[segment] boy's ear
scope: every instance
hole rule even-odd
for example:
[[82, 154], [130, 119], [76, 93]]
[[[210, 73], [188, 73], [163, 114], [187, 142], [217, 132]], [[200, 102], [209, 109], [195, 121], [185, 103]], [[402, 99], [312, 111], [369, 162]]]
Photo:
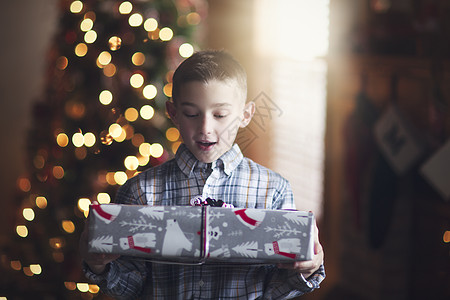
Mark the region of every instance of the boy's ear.
[[166, 110], [170, 118], [175, 125], [178, 126], [177, 115], [177, 111], [175, 105], [172, 101], [167, 101], [166, 104]]
[[251, 102], [246, 103], [243, 113], [243, 119], [241, 120], [240, 127], [243, 128], [247, 126], [250, 122], [255, 112], [255, 104], [253, 101], [249, 101]]

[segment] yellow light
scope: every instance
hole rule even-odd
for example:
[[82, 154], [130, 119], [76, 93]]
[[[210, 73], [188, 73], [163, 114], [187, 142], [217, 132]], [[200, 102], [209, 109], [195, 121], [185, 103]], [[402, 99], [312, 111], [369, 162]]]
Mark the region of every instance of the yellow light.
[[73, 143], [75, 147], [82, 147], [84, 144], [84, 137], [82, 133], [78, 132], [72, 136], [72, 143]]
[[78, 57], [82, 57], [86, 55], [88, 50], [88, 48], [86, 44], [84, 43], [79, 43], [75, 48], [75, 53]]
[[164, 151], [163, 147], [159, 143], [155, 143], [151, 145], [150, 152], [153, 157], [157, 158], [161, 157]]
[[111, 54], [107, 51], [104, 51], [100, 53], [98, 57], [98, 61], [101, 65], [105, 66], [109, 64], [111, 62], [112, 58]]
[[132, 57], [132, 63], [137, 66], [140, 66], [144, 64], [145, 60], [145, 55], [141, 52], [136, 52]]
[[98, 293], [100, 289], [98, 285], [93, 284], [89, 284], [89, 292], [95, 294], [97, 294]]
[[149, 32], [156, 30], [158, 26], [158, 23], [156, 19], [152, 18], [148, 18], [144, 23], [144, 29]]
[[60, 56], [56, 61], [56, 66], [58, 69], [63, 70], [67, 68], [68, 64], [68, 59], [64, 56]]
[[36, 202], [36, 206], [41, 209], [45, 209], [47, 206], [47, 200], [46, 198], [42, 196], [37, 196], [35, 202]]
[[129, 1], [125, 1], [121, 3], [119, 7], [119, 13], [122, 14], [128, 14], [132, 11], [133, 7], [133, 6]]
[[30, 191], [31, 187], [31, 183], [29, 179], [24, 177], [17, 179], [17, 184], [20, 189], [24, 192], [26, 192]]
[[64, 133], [59, 133], [57, 136], [56, 140], [58, 145], [61, 147], [66, 147], [68, 145], [69, 141], [69, 140], [68, 136]]
[[84, 40], [86, 43], [91, 44], [95, 42], [97, 38], [97, 33], [95, 31], [91, 30], [87, 32], [86, 32], [84, 36]]
[[171, 147], [173, 153], [176, 153], [178, 149], [181, 144], [181, 141], [176, 141], [178, 142], [173, 143]]
[[194, 48], [191, 44], [187, 43], [183, 43], [179, 48], [179, 53], [181, 57], [187, 58], [191, 56], [194, 52]]
[[143, 96], [147, 99], [153, 99], [155, 98], [157, 94], [157, 90], [155, 86], [150, 84], [150, 85], [145, 86], [143, 89]]
[[107, 193], [98, 193], [97, 197], [97, 201], [101, 204], [107, 204], [111, 202], [111, 198], [109, 194]]
[[41, 266], [38, 264], [31, 264], [30, 267], [31, 272], [36, 275], [37, 275], [41, 274], [42, 270]]
[[135, 88], [137, 88], [141, 87], [144, 83], [144, 78], [141, 74], [137, 73], [134, 73], [130, 78], [130, 85]]
[[76, 289], [76, 285], [75, 282], [64, 282], [64, 286], [67, 287], [65, 288], [72, 291]]
[[118, 142], [122, 142], [126, 139], [127, 135], [126, 131], [122, 126], [122, 130], [119, 136], [115, 137], [114, 136], [114, 140]]
[[131, 107], [127, 109], [124, 114], [126, 120], [130, 122], [132, 122], [136, 121], [139, 115], [137, 110], [135, 108]]
[[53, 248], [57, 250], [58, 249], [60, 249], [65, 246], [65, 240], [62, 238], [56, 237], [54, 238], [50, 238], [49, 241], [49, 245]]
[[164, 94], [168, 97], [172, 97], [172, 83], [168, 83], [164, 86], [163, 90]]
[[24, 209], [23, 210], [23, 216], [27, 221], [31, 221], [34, 220], [35, 216], [35, 214], [32, 208], [26, 208]]
[[83, 4], [82, 2], [77, 0], [78, 1], [73, 1], [70, 6], [70, 11], [73, 13], [77, 13], [81, 12], [83, 8]]
[[141, 25], [143, 23], [143, 19], [142, 15], [138, 13], [135, 13], [131, 15], [128, 20], [129, 25], [133, 27], [137, 27]]
[[110, 50], [115, 51], [119, 49], [120, 49], [122, 42], [121, 38], [116, 36], [112, 36], [109, 40], [108, 43]]
[[151, 145], [148, 143], [142, 143], [139, 147], [139, 153], [143, 156], [147, 156], [147, 157], [151, 155], [150, 148], [151, 150]]
[[26, 226], [24, 225], [18, 225], [16, 228], [16, 230], [17, 234], [21, 237], [25, 237], [28, 236], [28, 230]]
[[91, 147], [95, 145], [96, 139], [95, 135], [91, 132], [89, 132], [84, 135], [84, 145], [87, 147]]
[[199, 14], [195, 12], [190, 12], [186, 17], [186, 21], [187, 19], [188, 24], [192, 25], [196, 25], [200, 23], [201, 19], [200, 15]]
[[101, 104], [106, 105], [110, 104], [112, 102], [113, 98], [113, 94], [108, 90], [103, 90], [99, 95], [99, 100]]
[[81, 31], [86, 32], [92, 29], [94, 24], [93, 20], [92, 20], [88, 18], [84, 19], [80, 24], [80, 27]]
[[178, 140], [180, 135], [178, 128], [172, 127], [168, 129], [167, 129], [166, 133], [166, 137], [169, 141], [173, 142]]
[[88, 292], [89, 290], [89, 284], [87, 283], [77, 283], [76, 285], [78, 290], [81, 292]]
[[63, 230], [67, 232], [68, 233], [73, 233], [75, 230], [75, 226], [73, 222], [69, 220], [63, 220], [61, 225], [62, 225]]
[[148, 164], [150, 160], [150, 157], [148, 156], [140, 156], [138, 157], [139, 163], [140, 166], [144, 166]]
[[90, 199], [86, 198], [80, 198], [78, 201], [77, 205], [80, 211], [83, 212], [89, 211], [89, 207], [91, 203]]
[[114, 174], [116, 173], [112, 172], [108, 172], [106, 175], [106, 179], [107, 183], [111, 185], [115, 185], [116, 183], [115, 179], [114, 178]]
[[152, 106], [149, 105], [145, 105], [141, 107], [140, 112], [141, 117], [145, 120], [150, 120], [152, 118], [154, 114], [154, 110]]
[[107, 65], [103, 68], [103, 72], [105, 76], [110, 77], [114, 76], [116, 72], [117, 69], [115, 65], [111, 63]]
[[21, 270], [22, 266], [21, 262], [17, 260], [14, 260], [10, 262], [10, 265], [12, 269], [17, 271]]
[[443, 239], [444, 243], [450, 243], [450, 231], [445, 231], [444, 236], [443, 234]]
[[128, 177], [126, 173], [122, 171], [118, 171], [114, 173], [114, 179], [117, 184], [122, 185], [127, 181]]
[[138, 158], [135, 156], [127, 156], [124, 161], [124, 166], [129, 170], [136, 170], [138, 168], [139, 164]]
[[159, 33], [159, 38], [163, 41], [167, 41], [171, 40], [173, 36], [173, 32], [172, 29], [168, 28], [169, 27], [165, 27], [161, 29]]
[[52, 170], [53, 176], [57, 179], [62, 179], [64, 177], [64, 173], [65, 173], [63, 168], [60, 166], [54, 166]]
[[121, 135], [123, 130], [121, 126], [119, 124], [115, 123], [114, 123], [110, 125], [109, 129], [109, 133], [113, 138], [117, 138]]

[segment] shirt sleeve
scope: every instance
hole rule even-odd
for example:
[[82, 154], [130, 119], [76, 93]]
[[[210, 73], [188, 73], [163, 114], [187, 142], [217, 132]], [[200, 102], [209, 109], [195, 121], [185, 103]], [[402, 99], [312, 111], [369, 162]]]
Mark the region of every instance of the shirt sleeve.
[[267, 289], [264, 295], [264, 299], [289, 299], [297, 297], [310, 292], [320, 287], [320, 283], [324, 280], [325, 276], [325, 272], [323, 264], [321, 265], [318, 270], [306, 279], [300, 274], [295, 271], [286, 269], [276, 269], [274, 272]]
[[103, 293], [113, 297], [115, 299], [136, 299], [142, 291], [144, 282], [146, 282], [147, 270], [146, 262], [134, 259], [130, 257], [122, 257], [108, 264], [104, 272], [100, 274], [97, 274], [91, 271], [86, 263], [83, 263], [83, 270], [87, 278], [92, 282], [98, 285]]
[[[86, 277], [88, 279], [99, 286], [102, 292], [116, 299], [134, 299], [138, 297], [141, 292], [149, 274], [148, 266], [146, 262], [132, 257], [122, 256], [120, 258], [108, 264], [104, 272], [100, 274], [97, 274], [91, 271], [86, 263], [83, 263], [83, 270]], [[114, 202], [122, 204], [136, 204], [135, 195], [138, 194], [136, 180], [129, 180], [127, 183], [120, 187]]]
[[[288, 299], [300, 296], [320, 287], [320, 283], [325, 279], [325, 271], [323, 263], [307, 280], [300, 274], [294, 270], [282, 269], [275, 268], [273, 275], [270, 279], [263, 299]], [[281, 177], [278, 193], [274, 199], [273, 204], [273, 209], [295, 209], [295, 204], [292, 190], [289, 182], [285, 179]]]

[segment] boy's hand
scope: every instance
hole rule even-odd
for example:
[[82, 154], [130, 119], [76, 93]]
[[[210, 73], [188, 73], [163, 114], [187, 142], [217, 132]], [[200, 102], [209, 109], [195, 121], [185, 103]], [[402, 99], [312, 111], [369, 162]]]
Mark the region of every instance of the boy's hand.
[[281, 264], [281, 263], [277, 265], [278, 268], [291, 269], [297, 270], [300, 273], [307, 279], [310, 276], [320, 267], [323, 262], [324, 258], [324, 254], [323, 249], [319, 241], [318, 232], [318, 228], [316, 224], [315, 227], [314, 250], [313, 260], [307, 261], [299, 261], [292, 263], [285, 263]]
[[99, 274], [103, 272], [106, 268], [107, 264], [115, 260], [121, 256], [114, 254], [92, 253], [88, 253], [88, 218], [85, 223], [84, 229], [81, 235], [79, 248], [81, 257], [84, 261], [94, 273]]

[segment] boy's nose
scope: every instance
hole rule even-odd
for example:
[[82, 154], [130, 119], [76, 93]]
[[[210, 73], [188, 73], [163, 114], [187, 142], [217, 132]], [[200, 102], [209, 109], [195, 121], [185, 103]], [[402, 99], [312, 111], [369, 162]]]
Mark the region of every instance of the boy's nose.
[[211, 133], [211, 129], [212, 123], [210, 119], [206, 116], [204, 116], [201, 120], [200, 128], [201, 134], [207, 134]]

